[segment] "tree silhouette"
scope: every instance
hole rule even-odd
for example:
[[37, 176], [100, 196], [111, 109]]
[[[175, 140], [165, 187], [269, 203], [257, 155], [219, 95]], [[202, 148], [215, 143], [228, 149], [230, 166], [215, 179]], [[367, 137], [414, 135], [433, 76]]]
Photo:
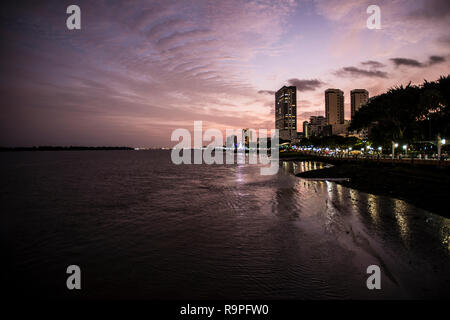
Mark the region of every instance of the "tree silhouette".
[[450, 76], [440, 78], [440, 79], [434, 82], [425, 82], [419, 86], [409, 84], [406, 86], [399, 86], [389, 89], [387, 92], [372, 98], [356, 112], [348, 131], [360, 131], [369, 127], [369, 139], [375, 143], [381, 145], [386, 145], [391, 141], [395, 141], [405, 143], [412, 143], [425, 140], [435, 139], [438, 134], [445, 135], [449, 135], [450, 115], [449, 105], [450, 97]]

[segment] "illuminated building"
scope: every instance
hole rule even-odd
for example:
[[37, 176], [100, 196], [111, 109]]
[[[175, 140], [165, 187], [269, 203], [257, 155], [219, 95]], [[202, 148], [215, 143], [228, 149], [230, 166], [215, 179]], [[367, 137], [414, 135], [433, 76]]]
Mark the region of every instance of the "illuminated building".
[[331, 125], [344, 124], [344, 94], [342, 90], [336, 89], [329, 89], [325, 91], [325, 108], [327, 125]]
[[296, 86], [284, 86], [275, 93], [275, 128], [279, 130], [279, 135], [280, 139], [285, 140], [290, 140], [297, 137], [297, 111]]

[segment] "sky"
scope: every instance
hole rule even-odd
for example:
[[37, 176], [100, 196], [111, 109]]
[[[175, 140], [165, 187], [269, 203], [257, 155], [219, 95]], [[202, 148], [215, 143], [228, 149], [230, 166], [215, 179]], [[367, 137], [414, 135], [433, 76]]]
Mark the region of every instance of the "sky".
[[[59, 1], [19, 1], [1, 5], [0, 22], [1, 45], [0, 74], [1, 107], [0, 118], [0, 146], [65, 145], [155, 147], [174, 146], [170, 135], [177, 127], [192, 130], [194, 121], [203, 121], [203, 128], [231, 129], [246, 128], [261, 129], [274, 127], [274, 92], [284, 85], [297, 85], [298, 131], [302, 131], [302, 122], [312, 115], [324, 115], [324, 91], [328, 88], [338, 88], [344, 91], [346, 120], [350, 118], [350, 89], [365, 88], [372, 97], [394, 86], [422, 83], [424, 79], [431, 81], [450, 73], [450, 0], [348, 0], [203, 0], [175, 1], [75, 0]], [[81, 30], [68, 30], [66, 26], [66, 8], [73, 3], [81, 8]], [[367, 7], [374, 4], [381, 8], [381, 29], [368, 30], [366, 23], [368, 18]]]

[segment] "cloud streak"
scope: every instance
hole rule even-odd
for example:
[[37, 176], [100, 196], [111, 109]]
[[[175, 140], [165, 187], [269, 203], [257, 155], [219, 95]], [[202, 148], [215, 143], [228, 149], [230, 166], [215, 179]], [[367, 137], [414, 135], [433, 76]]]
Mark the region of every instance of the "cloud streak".
[[297, 91], [302, 92], [309, 91], [313, 91], [323, 86], [325, 83], [317, 79], [310, 79], [312, 80], [302, 79], [292, 78], [287, 81], [288, 84], [292, 86], [296, 86], [297, 87]]
[[376, 69], [385, 67], [386, 65], [377, 61], [370, 60], [368, 61], [362, 62], [361, 65], [371, 68]]
[[377, 70], [368, 70], [362, 69], [355, 67], [349, 66], [351, 67], [345, 67], [333, 73], [337, 76], [340, 77], [353, 77], [357, 78], [359, 77], [378, 78], [386, 78], [388, 77], [388, 73], [383, 71]]
[[403, 66], [421, 68], [432, 66], [436, 64], [442, 63], [446, 61], [446, 57], [433, 55], [429, 57], [428, 61], [423, 63], [418, 61], [418, 60], [406, 58], [391, 58], [390, 60], [396, 67]]
[[[249, 62], [257, 52], [279, 51], [276, 43], [283, 31], [282, 22], [296, 4], [288, 0], [266, 1], [249, 1], [235, 0], [212, 2], [199, 0], [194, 3], [151, 0], [138, 3], [118, 0], [110, 3], [79, 0], [82, 11], [82, 29], [78, 32], [67, 32], [64, 22], [65, 4], [59, 1], [48, 1], [39, 6], [28, 3], [11, 4], [3, 17], [2, 42], [10, 41], [1, 54], [0, 69], [3, 79], [9, 78], [9, 82], [2, 82], [1, 90], [8, 93], [8, 100], [0, 120], [0, 127], [9, 128], [8, 135], [0, 136], [0, 144], [16, 144], [26, 140], [39, 144], [52, 144], [53, 137], [59, 137], [73, 144], [93, 143], [98, 144], [118, 142], [131, 145], [165, 145], [170, 138], [170, 133], [176, 127], [193, 125], [186, 120], [204, 120], [205, 124], [219, 127], [252, 126], [256, 128], [267, 126], [268, 112], [265, 97], [258, 95], [249, 78], [245, 76], [251, 66]], [[77, 141], [76, 127], [93, 137], [89, 140]], [[23, 120], [23, 114], [44, 113], [32, 122]], [[243, 121], [242, 113], [251, 111], [259, 115]], [[6, 124], [11, 120], [23, 125], [16, 128]], [[50, 119], [58, 118], [60, 126], [52, 125]], [[64, 135], [61, 128], [67, 128]], [[42, 137], [41, 143], [35, 140]], [[23, 136], [21, 140], [13, 137]]]
[[275, 93], [275, 91], [269, 90], [259, 90], [258, 93], [261, 94], [274, 95]]

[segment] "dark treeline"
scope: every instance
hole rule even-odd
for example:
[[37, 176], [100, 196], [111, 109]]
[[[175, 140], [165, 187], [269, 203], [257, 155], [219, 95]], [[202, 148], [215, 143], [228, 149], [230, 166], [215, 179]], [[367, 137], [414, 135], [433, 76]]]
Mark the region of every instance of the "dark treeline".
[[371, 98], [368, 103], [361, 107], [355, 115], [349, 128], [349, 131], [359, 131], [365, 128], [369, 128], [369, 138], [375, 145], [389, 145], [392, 141], [411, 144], [434, 141], [439, 137], [450, 137], [450, 75], [444, 77], [443, 75], [439, 80], [431, 82], [426, 81], [420, 85], [397, 86], [390, 89], [385, 93]]
[[0, 147], [0, 152], [3, 151], [72, 151], [95, 150], [134, 150], [133, 148], [129, 147], [111, 147], [101, 146], [97, 147], [75, 146], [34, 146], [32, 147]]

